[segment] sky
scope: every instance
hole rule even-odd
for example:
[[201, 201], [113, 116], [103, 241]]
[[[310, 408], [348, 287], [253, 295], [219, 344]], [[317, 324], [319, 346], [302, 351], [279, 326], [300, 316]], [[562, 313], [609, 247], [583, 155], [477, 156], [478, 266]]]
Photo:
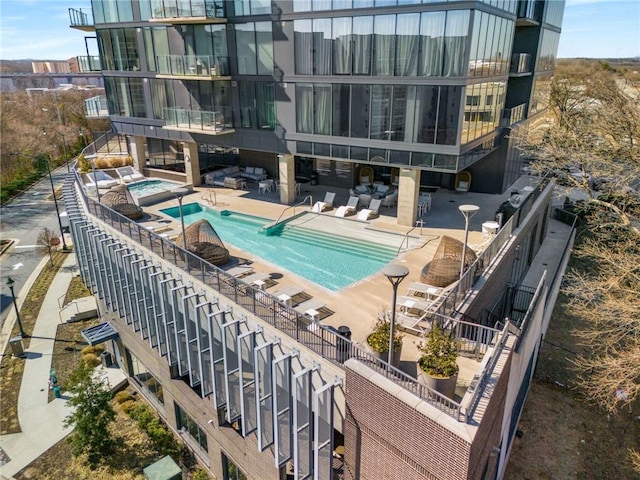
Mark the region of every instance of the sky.
[[[65, 60], [71, 57], [85, 55], [85, 37], [95, 36], [93, 32], [84, 32], [69, 28], [68, 7], [90, 12], [90, 0], [0, 0], [0, 60], [29, 59]], [[640, 57], [640, 0], [567, 0], [559, 46], [558, 58], [617, 58]], [[89, 40], [90, 55], [97, 54], [95, 40]]]

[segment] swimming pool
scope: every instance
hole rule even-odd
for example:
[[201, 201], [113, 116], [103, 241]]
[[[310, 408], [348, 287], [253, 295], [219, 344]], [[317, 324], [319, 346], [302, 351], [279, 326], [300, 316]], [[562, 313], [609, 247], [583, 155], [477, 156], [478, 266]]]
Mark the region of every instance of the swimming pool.
[[[184, 224], [190, 224], [203, 218], [209, 221], [223, 241], [264, 259], [320, 285], [335, 291], [352, 284], [378, 271], [396, 256], [397, 248], [377, 243], [343, 237], [302, 227], [283, 224], [272, 230], [268, 236], [262, 228], [272, 222], [268, 219], [228, 211], [218, 212], [196, 203], [183, 205]], [[177, 219], [180, 215], [178, 206], [160, 210], [165, 214]]]
[[172, 198], [175, 198], [171, 190], [181, 187], [185, 187], [185, 185], [180, 183], [166, 180], [156, 179], [150, 179], [128, 184], [127, 187], [134, 199], [141, 206], [149, 205]]

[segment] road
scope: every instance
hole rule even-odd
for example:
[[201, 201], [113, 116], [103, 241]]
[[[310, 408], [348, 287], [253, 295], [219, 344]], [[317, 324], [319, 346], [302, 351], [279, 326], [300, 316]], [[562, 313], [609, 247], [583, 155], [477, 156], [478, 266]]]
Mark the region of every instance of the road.
[[[0, 257], [0, 318], [3, 325], [12, 304], [11, 293], [5, 282], [9, 276], [15, 281], [14, 290], [17, 298], [26, 293], [21, 290], [25, 283], [43, 257], [43, 253], [38, 251], [36, 245], [36, 240], [43, 228], [47, 227], [59, 235], [60, 231], [56, 214], [49, 177], [45, 176], [42, 180], [0, 208], [0, 235], [2, 239], [12, 239], [16, 242]], [[52, 172], [53, 181], [56, 188], [61, 186], [67, 173], [63, 166]], [[64, 204], [62, 200], [58, 200], [58, 205], [60, 212], [64, 211]], [[71, 238], [67, 235], [67, 242]]]

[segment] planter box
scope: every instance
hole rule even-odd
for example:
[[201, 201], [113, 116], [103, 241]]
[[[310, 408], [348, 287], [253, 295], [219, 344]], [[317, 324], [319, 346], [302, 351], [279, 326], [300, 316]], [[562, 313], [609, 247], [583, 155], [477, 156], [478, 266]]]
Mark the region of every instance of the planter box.
[[399, 369], [400, 360], [401, 356], [402, 348], [402, 344], [399, 349], [395, 351], [391, 362], [388, 361], [388, 352], [378, 352], [374, 350], [370, 347], [366, 341], [360, 346], [368, 353], [374, 357], [389, 363], [396, 368]]
[[454, 400], [455, 390], [457, 383], [458, 374], [451, 377], [446, 378], [434, 377], [424, 372], [418, 367], [419, 376], [418, 379], [422, 384]]

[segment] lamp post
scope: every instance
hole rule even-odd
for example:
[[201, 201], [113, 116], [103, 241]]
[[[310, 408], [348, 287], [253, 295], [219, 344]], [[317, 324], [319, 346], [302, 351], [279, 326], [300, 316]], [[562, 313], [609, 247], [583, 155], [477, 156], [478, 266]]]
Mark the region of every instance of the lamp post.
[[187, 238], [185, 233], [185, 229], [183, 211], [182, 207], [183, 203], [183, 197], [189, 193], [190, 193], [188, 189], [180, 187], [173, 190], [172, 189], [172, 193], [177, 197], [179, 204], [179, 209], [181, 225], [183, 242], [185, 251], [187, 248]]
[[478, 205], [463, 204], [458, 207], [460, 211], [463, 215], [465, 219], [465, 232], [460, 271], [460, 281], [462, 278], [464, 273], [465, 265], [465, 261], [467, 245], [469, 225], [469, 220], [476, 214], [479, 209]]
[[[65, 163], [67, 169], [67, 173], [70, 173], [70, 170], [67, 157], [67, 151], [66, 140], [63, 133], [56, 130], [55, 131], [56, 133], [61, 136], [62, 140], [63, 152], [64, 163]], [[47, 133], [46, 127], [42, 127], [42, 135], [46, 137]]]
[[[47, 171], [50, 182], [54, 203], [63, 246], [63, 252], [68, 250], [65, 239], [61, 220], [60, 215], [59, 207], [57, 201], [56, 194], [51, 171], [49, 161], [46, 155], [41, 155], [37, 157], [33, 156], [27, 156], [37, 161], [43, 160], [47, 168]], [[19, 156], [19, 153], [12, 152], [10, 155]]]
[[16, 301], [14, 290], [14, 285], [15, 281], [11, 277], [7, 277], [6, 284], [10, 290], [15, 311], [19, 329], [20, 334], [23, 338], [28, 336], [24, 330], [21, 320], [18, 307]]
[[397, 264], [390, 264], [383, 268], [382, 272], [390, 282], [393, 288], [392, 317], [391, 315], [388, 361], [391, 365], [395, 354], [394, 349], [394, 336], [396, 313], [396, 308], [397, 290], [399, 285], [409, 272], [408, 268]]
[[96, 191], [97, 202], [99, 203], [100, 201], [100, 194], [98, 184], [98, 182], [95, 171], [95, 158], [93, 158], [89, 161], [91, 161], [91, 165], [93, 178]]

